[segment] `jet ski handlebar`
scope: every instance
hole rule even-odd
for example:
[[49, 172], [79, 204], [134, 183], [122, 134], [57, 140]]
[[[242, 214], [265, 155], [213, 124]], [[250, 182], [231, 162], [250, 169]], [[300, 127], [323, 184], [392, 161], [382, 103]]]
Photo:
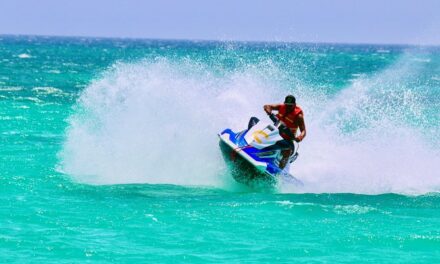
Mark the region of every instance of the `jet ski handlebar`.
[[271, 114], [268, 114], [270, 119], [271, 119], [276, 127], [278, 127], [279, 131], [285, 133], [283, 134], [287, 134], [289, 138], [295, 139], [295, 136], [289, 128], [288, 128], [283, 124], [280, 125], [280, 121], [273, 113], [269, 113]]

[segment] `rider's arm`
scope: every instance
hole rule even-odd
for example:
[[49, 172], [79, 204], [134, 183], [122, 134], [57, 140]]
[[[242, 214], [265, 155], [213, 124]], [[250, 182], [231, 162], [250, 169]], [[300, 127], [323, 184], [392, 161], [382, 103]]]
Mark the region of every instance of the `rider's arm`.
[[264, 105], [264, 111], [268, 114], [272, 114], [270, 113], [274, 110], [279, 110], [280, 104], [273, 104], [271, 105]]
[[298, 116], [298, 125], [301, 132], [299, 136], [295, 138], [295, 141], [298, 142], [302, 141], [306, 135], [306, 129], [304, 119], [303, 113]]

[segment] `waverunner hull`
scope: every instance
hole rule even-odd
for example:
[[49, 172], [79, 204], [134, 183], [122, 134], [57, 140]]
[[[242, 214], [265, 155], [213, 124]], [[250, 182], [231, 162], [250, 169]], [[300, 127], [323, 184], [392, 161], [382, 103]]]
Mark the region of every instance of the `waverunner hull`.
[[218, 135], [220, 140], [220, 146], [224, 158], [231, 170], [235, 180], [242, 183], [248, 184], [249, 181], [258, 180], [271, 183], [272, 184], [277, 182], [277, 175], [281, 170], [277, 167], [269, 162], [267, 159], [260, 158], [255, 154], [260, 150], [250, 147], [244, 139], [247, 131], [246, 130], [235, 134], [231, 129], [227, 129]]
[[226, 145], [230, 148], [232, 152], [236, 152], [235, 153], [231, 155], [237, 155], [237, 154], [253, 166], [257, 170], [261, 172], [265, 172], [267, 167], [267, 163], [255, 160], [246, 150], [246, 145], [241, 144], [237, 144], [237, 134], [236, 134], [229, 130], [225, 130], [222, 134], [219, 135], [220, 141]]
[[232, 177], [238, 182], [247, 185], [252, 186], [256, 185], [254, 184], [256, 181], [259, 186], [261, 182], [268, 184], [270, 186], [274, 185], [277, 181], [276, 177], [265, 172], [257, 168], [250, 163], [242, 156], [244, 155], [234, 154], [234, 150], [225, 142], [220, 140], [219, 144], [224, 159], [228, 168], [228, 170]]
[[[291, 163], [295, 161], [299, 153], [295, 151], [296, 147], [283, 144], [284, 139], [280, 134], [275, 121], [273, 125], [260, 122], [257, 117], [251, 117], [248, 123], [247, 129], [239, 132], [235, 132], [228, 128], [219, 133], [220, 145], [227, 167], [236, 181], [250, 185], [269, 182], [272, 187], [274, 183], [282, 183], [286, 182], [301, 186], [304, 184], [293, 176], [289, 173], [289, 167]], [[283, 170], [278, 167], [283, 157], [282, 151], [290, 148], [295, 149], [289, 157], [287, 165]], [[272, 121], [277, 118], [273, 117]]]

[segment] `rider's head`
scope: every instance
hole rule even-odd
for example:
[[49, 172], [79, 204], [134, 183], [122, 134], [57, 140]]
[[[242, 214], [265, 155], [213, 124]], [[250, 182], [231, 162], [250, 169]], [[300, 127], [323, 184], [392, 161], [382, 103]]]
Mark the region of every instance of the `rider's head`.
[[292, 95], [287, 95], [285, 98], [284, 103], [288, 108], [295, 107], [296, 105], [296, 98]]

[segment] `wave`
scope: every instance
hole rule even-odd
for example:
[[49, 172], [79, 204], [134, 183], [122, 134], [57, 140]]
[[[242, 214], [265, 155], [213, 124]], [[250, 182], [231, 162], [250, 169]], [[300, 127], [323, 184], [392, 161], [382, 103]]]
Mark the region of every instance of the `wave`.
[[251, 115], [255, 115], [262, 119], [266, 118], [262, 110], [262, 104], [280, 102], [287, 93], [294, 93], [305, 111], [308, 135], [300, 147], [300, 157], [291, 169], [291, 173], [306, 183], [303, 189], [281, 186], [280, 192], [341, 192], [374, 194], [379, 193], [424, 193], [440, 190], [438, 143], [434, 139], [436, 126], [424, 119], [423, 95], [406, 86], [417, 73], [409, 59], [404, 58], [388, 69], [373, 76], [357, 76], [353, 83], [335, 95], [326, 95], [295, 80], [295, 87], [290, 89], [285, 79], [271, 80], [267, 76], [267, 71], [274, 71], [273, 75], [282, 76], [283, 71], [275, 67], [254, 65], [233, 71], [219, 73], [211, 70], [208, 66], [192, 61], [175, 62], [165, 59], [135, 63], [117, 63], [83, 91], [70, 119], [63, 148], [60, 154], [61, 164], [64, 171], [79, 181], [92, 184], [155, 183], [186, 185], [206, 185], [229, 189], [233, 184], [219, 151], [217, 133], [226, 127], [241, 129]]
[[270, 93], [273, 89], [250, 72], [233, 73], [227, 76], [215, 76], [203, 66], [192, 63], [173, 63], [164, 59], [153, 62], [143, 62], [135, 64], [118, 64], [84, 90], [79, 99], [75, 114], [70, 119], [70, 124], [61, 156], [63, 171], [74, 176], [79, 181], [98, 184], [131, 183], [169, 183], [173, 184], [222, 186], [226, 181], [221, 176], [225, 167], [218, 149], [217, 133], [226, 126], [240, 126], [247, 121], [249, 114], [261, 110], [264, 102], [271, 97]]
[[[295, 165], [295, 174], [305, 182], [305, 188], [300, 192], [319, 192], [372, 194], [389, 193], [420, 194], [440, 191], [440, 179], [438, 175], [440, 157], [438, 135], [439, 123], [430, 121], [439, 109], [430, 112], [432, 104], [426, 104], [427, 96], [425, 92], [416, 90], [413, 86], [424, 70], [412, 64], [412, 53], [402, 56], [398, 61], [388, 68], [371, 76], [361, 76], [334, 96], [327, 99], [317, 111], [316, 116], [310, 120], [308, 137], [301, 150], [301, 157]], [[283, 190], [289, 192], [293, 189], [288, 186]]]

